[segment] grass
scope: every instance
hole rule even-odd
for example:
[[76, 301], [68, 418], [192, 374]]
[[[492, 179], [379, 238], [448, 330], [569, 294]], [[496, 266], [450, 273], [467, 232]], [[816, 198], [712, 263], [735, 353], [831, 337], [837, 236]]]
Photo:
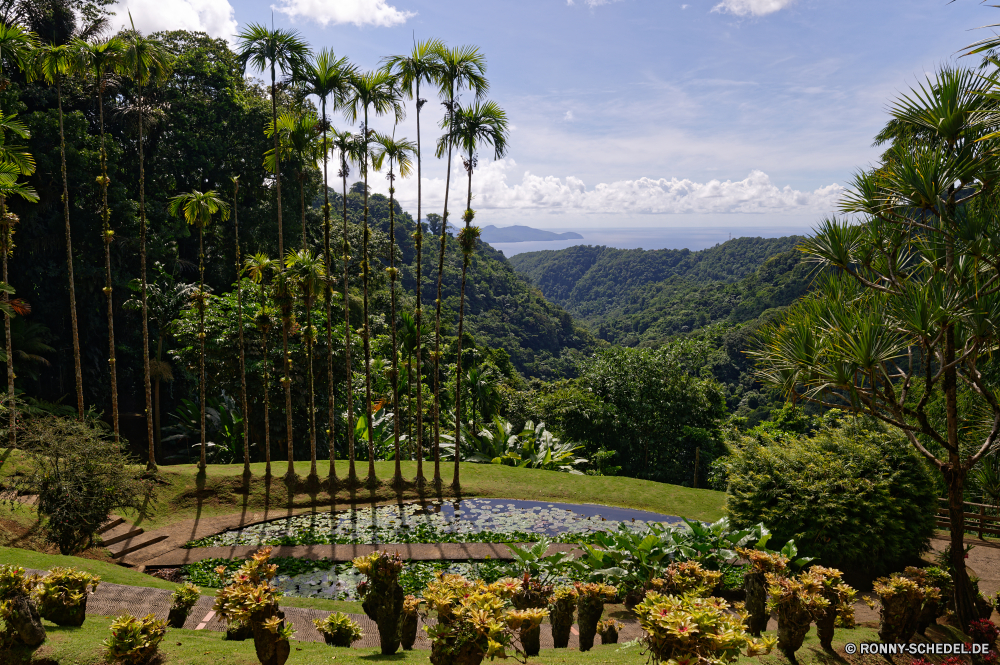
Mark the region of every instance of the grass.
[[[725, 494], [717, 491], [684, 487], [631, 478], [580, 476], [560, 472], [492, 465], [467, 463], [462, 465], [462, 487], [460, 496], [523, 499], [558, 502], [607, 504], [711, 521], [722, 517]], [[162, 481], [156, 502], [140, 515], [126, 515], [148, 531], [187, 519], [211, 517], [245, 510], [278, 509], [298, 509], [331, 505], [330, 495], [321, 487], [308, 487], [302, 478], [291, 488], [282, 476], [287, 463], [272, 464], [272, 479], [265, 483], [263, 462], [251, 465], [252, 479], [244, 485], [242, 464], [209, 466], [205, 475], [200, 477], [196, 465], [165, 466], [160, 468]], [[398, 491], [388, 485], [394, 470], [394, 462], [377, 462], [375, 466], [380, 485], [373, 489], [339, 490], [334, 498], [335, 508], [357, 503], [365, 505], [416, 499], [446, 499], [458, 496], [450, 486], [451, 465], [444, 465], [442, 472], [446, 480], [439, 492], [430, 483], [420, 492], [411, 482]], [[416, 472], [416, 462], [402, 462], [404, 478], [412, 479]], [[345, 478], [348, 469], [347, 462], [337, 462], [338, 477]], [[296, 464], [298, 473], [308, 472], [308, 461]], [[425, 464], [425, 473], [432, 473], [433, 465]], [[359, 471], [364, 473], [366, 464], [358, 464]]]

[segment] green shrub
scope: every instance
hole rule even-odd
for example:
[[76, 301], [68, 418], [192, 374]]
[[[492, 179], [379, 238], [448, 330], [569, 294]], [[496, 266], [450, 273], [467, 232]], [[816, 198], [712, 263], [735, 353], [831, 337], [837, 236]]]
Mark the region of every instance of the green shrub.
[[336, 612], [323, 619], [314, 619], [313, 622], [318, 632], [322, 634], [329, 645], [341, 647], [350, 647], [353, 642], [360, 640], [364, 636], [360, 626], [344, 613]]
[[110, 626], [111, 635], [103, 643], [106, 650], [106, 658], [108, 662], [117, 665], [142, 665], [148, 662], [155, 653], [166, 632], [166, 621], [157, 620], [153, 614], [140, 618], [125, 614], [114, 619]]
[[818, 558], [823, 565], [873, 574], [901, 568], [927, 549], [935, 523], [937, 495], [933, 477], [925, 463], [901, 434], [859, 419], [836, 429], [825, 429], [812, 438], [785, 439], [778, 443], [766, 434], [744, 438], [727, 459], [728, 493], [726, 509], [735, 527], [747, 527], [762, 522], [769, 527], [777, 543], [794, 538], [802, 554]]
[[171, 597], [172, 601], [168, 616], [168, 625], [173, 628], [182, 628], [190, 612], [200, 597], [200, 588], [191, 582], [187, 582], [174, 591]]
[[30, 594], [38, 581], [38, 575], [26, 575], [24, 568], [0, 564], [0, 652], [16, 644], [26, 644], [36, 646], [45, 640], [45, 631], [39, 615]]
[[88, 588], [92, 591], [96, 591], [101, 578], [86, 572], [73, 569], [57, 567], [41, 578], [39, 586], [33, 591], [40, 616], [62, 626], [79, 626], [84, 623], [88, 593]]

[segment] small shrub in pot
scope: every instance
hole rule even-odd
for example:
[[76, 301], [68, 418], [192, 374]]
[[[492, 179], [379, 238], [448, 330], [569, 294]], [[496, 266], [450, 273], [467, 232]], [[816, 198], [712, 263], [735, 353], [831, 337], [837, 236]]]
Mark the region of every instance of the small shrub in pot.
[[[547, 608], [554, 588], [550, 585], [544, 585], [536, 578], [532, 578], [526, 572], [511, 597], [512, 604], [517, 609], [522, 610]], [[528, 623], [526, 628], [522, 628], [520, 638], [523, 650], [527, 656], [537, 656], [540, 649], [540, 635], [541, 627], [540, 623], [536, 625]]]
[[597, 625], [602, 616], [605, 602], [613, 600], [617, 597], [618, 591], [616, 587], [600, 583], [592, 583], [586, 584], [576, 583], [576, 588], [578, 595], [577, 603], [578, 615], [579, 645], [580, 651], [587, 651], [592, 648], [597, 630]]
[[778, 620], [777, 633], [777, 645], [790, 661], [795, 662], [795, 652], [800, 648], [812, 622], [822, 619], [830, 603], [823, 594], [823, 580], [807, 571], [791, 578], [772, 573], [766, 575], [769, 597], [768, 602], [769, 610], [776, 611]]
[[362, 606], [367, 616], [375, 622], [379, 630], [381, 653], [387, 655], [395, 654], [399, 646], [400, 624], [403, 608], [404, 592], [399, 582], [399, 577], [403, 567], [402, 559], [398, 553], [392, 554], [382, 551], [376, 551], [369, 555], [355, 558], [353, 562], [354, 567], [367, 578], [358, 585], [358, 594], [362, 601]]
[[356, 641], [360, 640], [364, 636], [360, 626], [344, 613], [336, 612], [323, 619], [313, 619], [316, 629], [323, 635], [327, 645], [339, 647], [349, 647]]
[[910, 578], [896, 573], [887, 578], [880, 578], [872, 585], [879, 602], [880, 625], [879, 636], [883, 642], [907, 642], [916, 631], [919, 619], [925, 602], [929, 600], [936, 601], [940, 599], [940, 591], [937, 587], [924, 586]]
[[750, 567], [744, 575], [743, 583], [746, 595], [745, 604], [745, 609], [747, 613], [747, 629], [750, 634], [758, 637], [766, 629], [769, 617], [767, 609], [767, 584], [766, 577], [767, 573], [778, 574], [785, 574], [788, 568], [789, 558], [779, 553], [772, 553], [754, 549], [737, 548], [737, 553], [748, 561]]
[[932, 566], [925, 568], [918, 568], [910, 566], [904, 570], [904, 576], [914, 580], [920, 587], [933, 587], [939, 590], [939, 598], [928, 597], [924, 599], [917, 620], [916, 633], [924, 635], [927, 627], [936, 623], [938, 618], [945, 614], [947, 607], [947, 599], [952, 596], [953, 588], [950, 574], [937, 566]]
[[551, 629], [555, 648], [567, 648], [578, 597], [577, 588], [569, 586], [555, 588], [549, 603], [549, 613]]
[[400, 631], [400, 637], [401, 647], [405, 650], [412, 650], [416, 639], [419, 620], [419, 611], [422, 600], [412, 595], [408, 595], [404, 597], [403, 610]]
[[619, 632], [623, 626], [621, 622], [614, 619], [607, 619], [599, 622], [597, 626], [597, 632], [601, 637], [601, 644], [615, 644], [618, 642]]
[[170, 628], [183, 628], [188, 616], [200, 597], [200, 588], [190, 582], [186, 582], [176, 590], [172, 595], [172, 603], [168, 615], [167, 623]]
[[87, 600], [89, 593], [96, 590], [100, 582], [100, 577], [70, 568], [57, 567], [41, 578], [38, 585], [33, 592], [40, 616], [60, 626], [82, 626], [85, 620]]
[[832, 650], [832, 642], [838, 617], [848, 612], [850, 619], [853, 624], [853, 603], [856, 596], [856, 591], [842, 581], [842, 574], [840, 570], [813, 565], [808, 572], [822, 584], [822, 594], [829, 602], [823, 614], [816, 619], [817, 633], [821, 647], [827, 650]]
[[110, 635], [104, 642], [106, 661], [115, 665], [144, 665], [156, 654], [159, 645], [166, 633], [166, 621], [157, 620], [152, 613], [140, 619], [126, 613], [114, 619], [110, 626]]
[[29, 647], [36, 647], [42, 644], [46, 638], [46, 633], [36, 606], [31, 596], [32, 589], [37, 585], [38, 575], [26, 575], [24, 568], [0, 564], [0, 650], [9, 648], [16, 645], [25, 645]]

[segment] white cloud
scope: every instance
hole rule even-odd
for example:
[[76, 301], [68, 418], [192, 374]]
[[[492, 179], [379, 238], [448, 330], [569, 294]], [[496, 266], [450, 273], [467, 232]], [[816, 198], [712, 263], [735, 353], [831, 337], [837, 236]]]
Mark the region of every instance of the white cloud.
[[712, 12], [727, 12], [739, 16], [763, 16], [780, 10], [792, 4], [795, 0], [723, 0], [719, 4], [713, 7]]
[[563, 120], [568, 122], [574, 120], [574, 116], [572, 111], [571, 110], [567, 110], [563, 118]]
[[130, 12], [136, 28], [145, 33], [169, 30], [179, 30], [202, 31], [213, 37], [219, 37], [231, 40], [235, 37], [237, 30], [237, 23], [234, 16], [234, 9], [228, 0], [120, 0], [110, 8], [116, 14], [112, 20], [115, 28], [130, 27], [129, 16]]
[[[525, 171], [519, 184], [507, 184], [508, 173], [517, 169], [513, 159], [503, 159], [480, 165], [473, 177], [474, 208], [617, 214], [732, 214], [791, 213], [826, 214], [832, 211], [845, 189], [834, 183], [811, 191], [798, 191], [789, 186], [779, 187], [762, 171], [754, 170], [743, 180], [711, 180], [699, 183], [688, 179], [645, 178], [599, 183], [590, 190], [581, 179], [574, 177], [537, 176]], [[424, 206], [438, 204], [443, 196], [443, 179], [424, 178]], [[412, 179], [397, 182], [399, 200], [405, 205], [415, 204], [416, 184]], [[451, 181], [464, 194], [464, 171], [457, 167]]]
[[[584, 0], [584, 4], [585, 4], [589, 7], [593, 7], [600, 6], [622, 1], [623, 0]], [[576, 4], [575, 0], [567, 0], [567, 5], [572, 6]]]
[[690, 5], [686, 4], [682, 4], [681, 7], [682, 10], [686, 10]]
[[416, 13], [398, 9], [388, 4], [386, 0], [280, 0], [280, 5], [272, 5], [272, 9], [285, 14], [292, 18], [302, 18], [316, 21], [323, 25], [350, 23], [360, 27], [366, 25], [385, 27], [402, 24]]

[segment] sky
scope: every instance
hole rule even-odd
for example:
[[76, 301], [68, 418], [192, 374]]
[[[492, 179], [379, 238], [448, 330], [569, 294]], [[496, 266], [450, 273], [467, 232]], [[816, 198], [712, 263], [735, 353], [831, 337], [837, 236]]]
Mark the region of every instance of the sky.
[[[237, 44], [238, 30], [257, 21], [299, 31], [315, 50], [327, 46], [365, 70], [378, 67], [383, 56], [410, 52], [414, 39], [440, 38], [450, 46], [476, 44], [488, 59], [489, 98], [505, 109], [511, 126], [508, 154], [497, 160], [488, 146], [481, 150], [472, 182], [476, 223], [579, 230], [648, 227], [809, 228], [832, 212], [855, 171], [873, 164], [880, 153], [871, 140], [887, 120], [886, 105], [943, 64], [979, 64], [957, 57], [963, 47], [991, 33], [978, 27], [1000, 22], [1000, 11], [975, 0], [308, 0], [117, 0], [117, 20], [126, 20], [129, 10], [139, 30], [199, 29]], [[425, 146], [423, 165], [424, 214], [442, 207], [447, 167]], [[442, 110], [434, 94], [423, 94], [431, 100], [421, 111], [421, 137], [436, 137]], [[450, 209], [464, 210], [467, 176], [458, 159], [453, 165]], [[416, 214], [416, 176], [397, 182], [396, 193], [405, 209]], [[395, 130], [397, 136], [416, 139], [415, 110], [408, 102], [408, 116]], [[373, 190], [388, 193], [383, 174], [370, 175]], [[383, 118], [371, 124], [381, 131], [393, 132], [392, 121]], [[338, 129], [353, 127], [337, 112], [331, 116]]]

